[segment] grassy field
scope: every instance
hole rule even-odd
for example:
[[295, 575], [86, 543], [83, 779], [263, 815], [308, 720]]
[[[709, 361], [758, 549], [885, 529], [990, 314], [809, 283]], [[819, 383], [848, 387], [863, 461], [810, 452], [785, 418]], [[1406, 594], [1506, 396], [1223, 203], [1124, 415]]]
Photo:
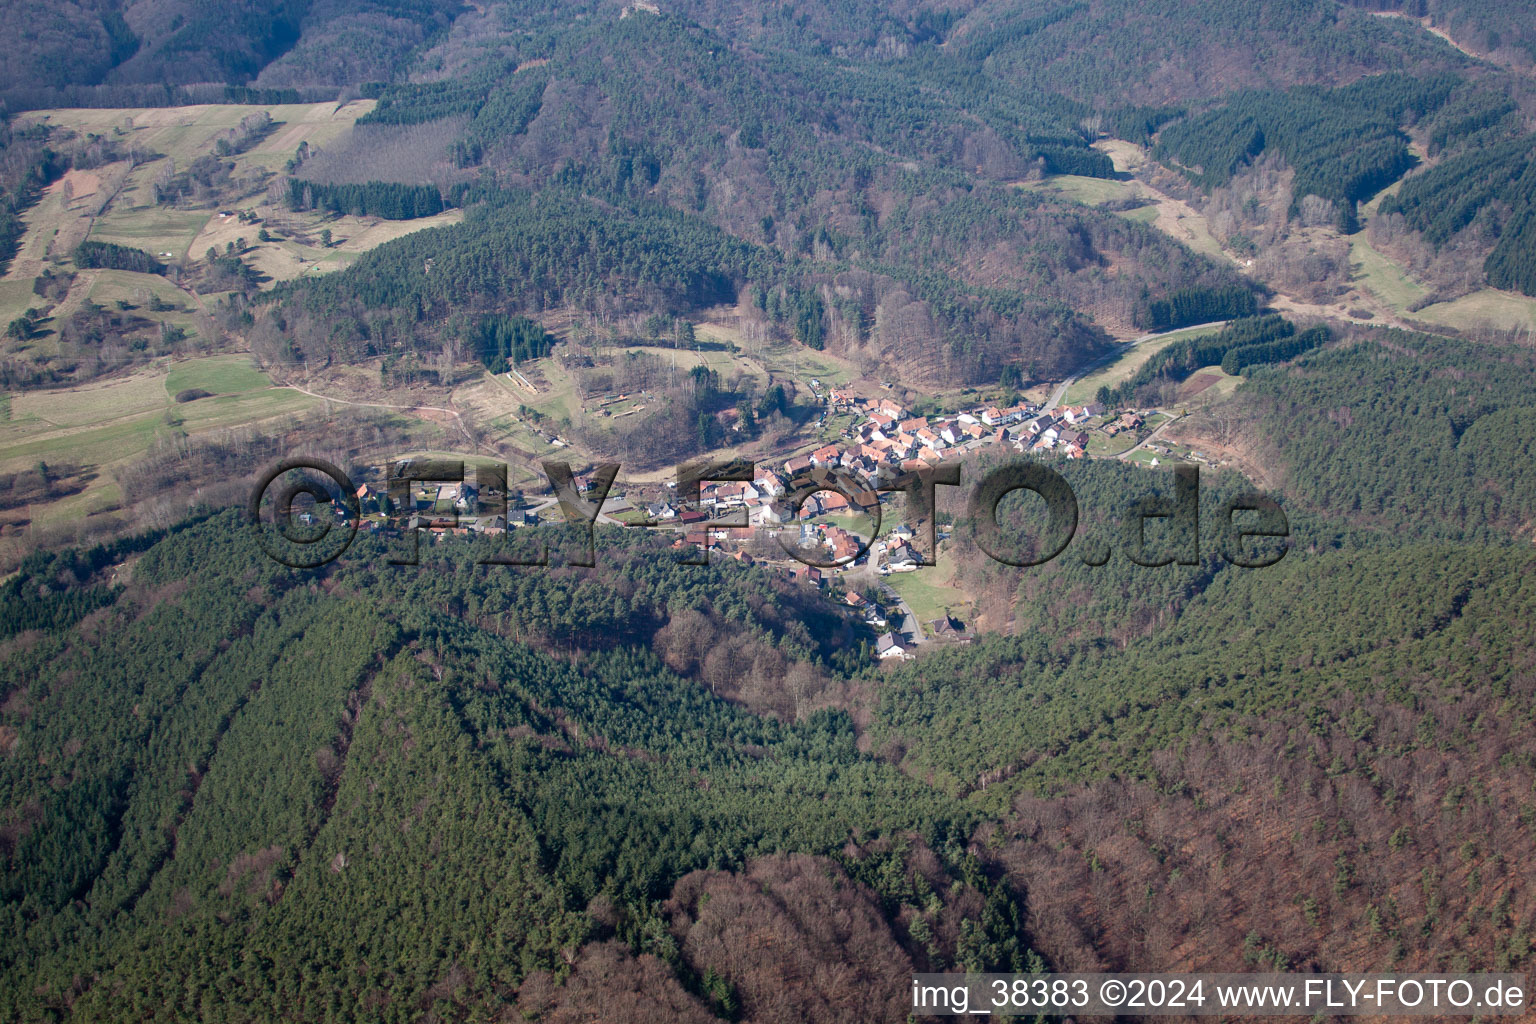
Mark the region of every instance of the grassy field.
[[1186, 395], [1181, 391], [1179, 400], [1182, 407], [1200, 404], [1229, 396], [1242, 384], [1243, 378], [1239, 375], [1226, 374], [1219, 366], [1209, 366], [1197, 370], [1187, 379], [1192, 382], [1204, 375], [1213, 375], [1219, 378], [1198, 393]]
[[106, 214], [97, 219], [90, 233], [90, 239], [138, 248], [159, 256], [168, 251], [174, 259], [188, 256], [193, 241], [211, 215], [208, 210], [177, 210], [154, 205], [126, 207], [115, 205]]
[[1487, 326], [1506, 329], [1519, 326], [1536, 331], [1536, 298], [1492, 289], [1485, 289], [1449, 302], [1433, 305], [1408, 315], [1432, 323], [1463, 329]]
[[235, 355], [212, 357], [180, 363], [171, 368], [165, 379], [165, 390], [172, 396], [186, 389], [201, 389], [216, 395], [239, 394], [270, 387], [271, 379], [251, 364], [248, 357]]
[[238, 158], [241, 163], [278, 171], [304, 140], [312, 146], [331, 146], [350, 132], [353, 122], [374, 107], [373, 101], [357, 100], [340, 107], [334, 103], [264, 105], [205, 104], [174, 107], [97, 109], [87, 108], [55, 109], [28, 115], [29, 120], [43, 120], [53, 125], [120, 138], [137, 145], [140, 149], [173, 159], [182, 166], [211, 149], [215, 139], [261, 108], [267, 111], [277, 126], [266, 138]]
[[1101, 386], [1115, 387], [1131, 377], [1159, 351], [1178, 341], [1216, 333], [1220, 329], [1216, 327], [1203, 327], [1182, 330], [1141, 343], [1127, 346], [1118, 358], [1075, 382], [1067, 390], [1065, 400], [1067, 404], [1081, 404], [1091, 401]]
[[[1536, 298], [1494, 289], [1485, 289], [1445, 303], [1439, 303], [1410, 312], [1409, 307], [1424, 298], [1428, 289], [1411, 279], [1401, 267], [1370, 244], [1364, 231], [1354, 236], [1351, 246], [1351, 259], [1354, 271], [1353, 283], [1371, 293], [1396, 315], [1444, 326], [1463, 329], [1487, 326], [1506, 329], [1521, 327], [1536, 330]], [[1383, 199], [1397, 191], [1402, 183], [1396, 182], [1371, 199], [1362, 209], [1362, 220], [1373, 216]]]
[[[179, 430], [192, 434], [229, 428], [304, 411], [321, 403], [291, 390], [271, 388], [268, 377], [250, 366], [248, 357], [231, 354], [145, 368], [127, 376], [105, 379], [70, 389], [32, 391], [3, 396], [7, 415], [0, 422], [0, 471], [15, 472], [45, 461], [97, 470], [86, 490], [36, 512], [39, 523], [79, 517], [113, 505], [120, 498], [111, 469], [146, 453], [160, 436]], [[174, 403], [173, 395], [193, 386], [219, 395], [189, 403]]]
[[1151, 204], [1126, 211], [1119, 211], [1119, 215], [1131, 220], [1148, 225], [1154, 225], [1158, 219], [1159, 213], [1157, 206]]
[[[202, 256], [210, 247], [222, 251], [231, 243], [240, 245], [246, 261], [273, 284], [306, 274], [325, 273], [346, 268], [363, 253], [383, 243], [417, 231], [450, 225], [463, 220], [463, 211], [455, 209], [430, 217], [399, 221], [349, 216], [334, 217], [318, 212], [296, 212], [258, 204], [254, 211], [264, 219], [263, 225], [243, 223], [236, 217], [210, 216], [190, 246], [191, 256]], [[331, 230], [332, 245], [323, 246], [320, 231]], [[270, 240], [262, 243], [257, 235], [264, 225], [269, 230]]]
[[1133, 198], [1142, 194], [1138, 185], [1133, 182], [1072, 175], [1052, 175], [1041, 180], [1022, 183], [1020, 187], [1028, 190], [1052, 193], [1089, 205], [1097, 205], [1114, 200]]
[[7, 324], [21, 315], [30, 307], [40, 307], [44, 301], [33, 292], [31, 279], [23, 280], [0, 280], [0, 322]]
[[766, 385], [767, 375], [765, 370], [754, 361], [736, 353], [718, 349], [694, 350], [644, 346], [625, 346], [624, 351], [638, 351], [664, 359], [685, 370], [702, 365], [717, 373], [724, 382], [734, 374], [740, 372], [752, 377], [760, 388]]
[[[92, 176], [107, 181], [127, 176], [106, 210], [89, 224], [91, 239], [129, 245], [179, 258], [200, 256], [215, 240], [203, 237], [219, 217], [210, 204], [197, 204], [195, 208], [168, 208], [156, 201], [155, 182], [168, 171], [183, 171], [200, 157], [212, 153], [217, 140], [259, 109], [267, 111], [276, 128], [249, 150], [232, 158], [235, 166], [233, 177], [258, 196], [262, 176], [280, 173], [301, 142], [317, 148], [343, 142], [357, 118], [372, 108], [372, 101], [356, 101], [342, 106], [332, 103], [267, 106], [203, 105], [163, 108], [49, 110], [26, 115], [28, 119], [84, 133], [97, 133], [155, 156], [130, 169], [126, 163], [111, 165]], [[82, 216], [86, 201], [65, 204], [52, 188], [28, 219], [33, 226], [21, 249], [32, 263], [45, 258], [50, 239]], [[358, 222], [334, 231], [356, 239], [358, 252], [385, 239], [362, 238], [372, 226]], [[340, 266], [349, 256], [344, 247], [330, 256]], [[258, 227], [245, 225], [252, 242]], [[247, 206], [260, 198], [246, 198], [237, 204]]]
[[1494, 289], [1485, 289], [1448, 302], [1437, 303], [1412, 312], [1409, 307], [1426, 295], [1427, 289], [1412, 280], [1398, 265], [1370, 245], [1362, 232], [1352, 242], [1351, 255], [1355, 270], [1354, 282], [1374, 295], [1397, 315], [1449, 327], [1465, 329], [1487, 326], [1506, 329], [1519, 326], [1536, 329], [1536, 298]]
[[[135, 313], [173, 322], [178, 322], [178, 315], [189, 321], [194, 311], [188, 295], [162, 276], [109, 269], [95, 271], [95, 277], [86, 295], [91, 301], [107, 307], [121, 300], [135, 307]], [[174, 308], [169, 311], [158, 311], [151, 313], [147, 307], [153, 297]]]
[[518, 370], [533, 380], [544, 380], [537, 395], [502, 378], [496, 378], [498, 384], [505, 387], [518, 405], [525, 405], [557, 421], [569, 422], [578, 411], [580, 400], [575, 379], [562, 368], [557, 360], [548, 357], [523, 364]]
[[[875, 525], [872, 517], [863, 513], [851, 515], [829, 514], [818, 516], [806, 521], [804, 525], [815, 526], [836, 526], [865, 538], [873, 538], [876, 534]], [[890, 523], [882, 523], [882, 527], [888, 527]]]
[[1111, 437], [1096, 430], [1089, 432], [1089, 443], [1086, 451], [1090, 456], [1101, 457], [1112, 457], [1123, 453], [1136, 444], [1136, 435], [1132, 432], [1124, 432]]
[[958, 618], [965, 621], [971, 602], [969, 596], [962, 590], [938, 581], [937, 570], [932, 567], [904, 573], [894, 573], [883, 579], [907, 602], [922, 624], [924, 631], [928, 632], [928, 623], [942, 616], [946, 607]]
[[764, 351], [761, 360], [765, 368], [777, 374], [790, 376], [804, 387], [813, 379], [819, 380], [823, 389], [842, 386], [859, 376], [850, 363], [826, 352], [813, 350], [794, 344], [782, 344]]
[[[1112, 201], [1142, 198], [1149, 199], [1145, 190], [1137, 182], [1070, 175], [1054, 175], [1038, 181], [1021, 183], [1019, 187], [1029, 190], [1052, 194], [1090, 206], [1098, 206]], [[1159, 217], [1159, 207], [1149, 200], [1145, 205], [1126, 210], [1116, 211], [1120, 216], [1145, 224], [1155, 224]]]
[[1398, 265], [1372, 247], [1362, 231], [1354, 237], [1351, 248], [1351, 260], [1356, 271], [1353, 281], [1359, 286], [1368, 290], [1396, 312], [1403, 313], [1414, 302], [1423, 297], [1426, 290], [1409, 278]]
[[[1180, 459], [1172, 455], [1160, 455], [1147, 449], [1139, 449], [1126, 457], [1126, 461], [1152, 468], [1160, 468], [1181, 463]], [[1151, 466], [1154, 461], [1158, 463], [1156, 467]]]

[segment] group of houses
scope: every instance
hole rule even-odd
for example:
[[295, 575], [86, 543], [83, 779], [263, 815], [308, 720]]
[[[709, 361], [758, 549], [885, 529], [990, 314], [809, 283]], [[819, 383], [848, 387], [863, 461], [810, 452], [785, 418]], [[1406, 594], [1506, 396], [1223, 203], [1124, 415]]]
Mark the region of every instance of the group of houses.
[[905, 471], [934, 465], [990, 445], [1007, 444], [1022, 452], [1039, 452], [1058, 449], [1069, 458], [1084, 458], [1089, 441], [1088, 422], [1104, 416], [1106, 411], [1099, 403], [1063, 406], [1046, 411], [1026, 401], [1007, 407], [990, 406], [938, 417], [913, 415], [892, 398], [868, 400], [845, 390], [829, 391], [828, 402], [834, 410], [852, 412], [859, 416], [844, 445], [831, 444], [786, 462], [785, 471], [792, 474], [808, 466], [838, 467], [873, 475], [886, 466]]

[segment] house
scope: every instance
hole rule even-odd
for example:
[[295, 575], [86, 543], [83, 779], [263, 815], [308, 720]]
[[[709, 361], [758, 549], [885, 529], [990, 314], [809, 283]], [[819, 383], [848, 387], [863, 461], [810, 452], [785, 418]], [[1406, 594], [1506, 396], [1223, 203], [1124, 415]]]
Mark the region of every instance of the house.
[[384, 500], [386, 496], [383, 491], [375, 488], [369, 484], [365, 483], [357, 488], [355, 495], [360, 513], [366, 514], [371, 511], [382, 511], [384, 506]]
[[996, 407], [991, 407], [983, 411], [981, 419], [984, 424], [990, 426], [998, 426], [1020, 422], [1028, 416], [1032, 409], [1029, 405], [1021, 403], [1005, 409]]
[[1125, 412], [1119, 418], [1118, 423], [1122, 429], [1138, 429], [1144, 425], [1144, 420], [1138, 413], [1132, 412]]
[[816, 567], [798, 563], [795, 567], [790, 570], [790, 578], [797, 580], [807, 582], [819, 588], [824, 580], [822, 570]]
[[844, 468], [865, 477], [872, 477], [877, 474], [879, 467], [879, 461], [861, 454], [852, 458], [845, 457]]
[[482, 516], [469, 528], [478, 534], [493, 533], [506, 531], [508, 525], [506, 517], [500, 515]]
[[755, 487], [744, 481], [722, 483], [708, 488], [709, 495], [713, 497], [717, 505], [730, 506], [738, 506], [744, 504], [750, 499], [755, 499], [760, 496]]
[[776, 502], [766, 502], [752, 508], [749, 514], [750, 525], [757, 526], [779, 526], [785, 521], [785, 510]]
[[1084, 415], [1088, 418], [1093, 418], [1101, 416], [1105, 414], [1105, 408], [1102, 404], [1095, 402], [1091, 402], [1083, 407]]
[[863, 545], [859, 539], [846, 531], [838, 531], [836, 535], [829, 538], [833, 561], [845, 566], [855, 561], [863, 550]]
[[811, 468], [813, 463], [810, 456], [798, 456], [788, 460], [784, 463], [786, 473], [792, 477], [796, 474]]
[[678, 518], [683, 525], [687, 526], [707, 521], [708, 517], [703, 511], [692, 510], [682, 512]]
[[649, 517], [657, 520], [668, 521], [676, 518], [678, 513], [670, 503], [663, 501], [649, 504], [646, 510]]
[[928, 422], [927, 417], [913, 417], [901, 421], [897, 426], [902, 433], [915, 434], [919, 431], [927, 428]]
[[942, 618], [930, 621], [928, 625], [930, 633], [935, 637], [941, 639], [954, 639], [964, 634], [963, 628], [946, 613]]
[[892, 571], [909, 571], [917, 569], [920, 563], [920, 559], [916, 551], [908, 544], [902, 543], [888, 549], [886, 555], [886, 561]]
[[907, 653], [905, 646], [899, 641], [893, 633], [888, 631], [878, 637], [876, 643], [876, 654], [880, 659], [899, 658], [905, 658]]
[[819, 500], [823, 512], [829, 514], [849, 514], [852, 510], [849, 500], [842, 493], [835, 491], [822, 491], [813, 496]]
[[834, 445], [828, 445], [813, 452], [810, 457], [812, 463], [817, 466], [838, 464], [840, 457], [839, 449]]
[[759, 473], [753, 481], [754, 486], [761, 496], [776, 497], [785, 493], [786, 487], [785, 481], [775, 473], [765, 471]]
[[876, 411], [897, 420], [904, 418], [907, 414], [907, 410], [898, 403], [889, 398], [880, 400], [876, 407]]

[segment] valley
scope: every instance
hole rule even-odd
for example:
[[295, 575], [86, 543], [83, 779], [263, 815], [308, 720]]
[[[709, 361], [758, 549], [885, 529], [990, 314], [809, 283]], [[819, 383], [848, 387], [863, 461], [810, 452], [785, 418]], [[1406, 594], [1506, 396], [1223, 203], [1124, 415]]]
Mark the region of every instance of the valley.
[[[0, 81], [0, 1020], [20, 1022], [826, 1024], [915, 1021], [914, 976], [1091, 972], [1520, 973], [1534, 962], [1536, 854], [1536, 447], [1536, 17], [1509, 0], [1199, 0], [1164, 6], [1124, 0], [678, 0], [445, 3], [440, 0], [105, 0], [57, 5], [19, 0], [0, 11], [12, 47]], [[297, 455], [339, 468], [346, 481], [273, 465]], [[680, 495], [680, 466], [721, 474]]]

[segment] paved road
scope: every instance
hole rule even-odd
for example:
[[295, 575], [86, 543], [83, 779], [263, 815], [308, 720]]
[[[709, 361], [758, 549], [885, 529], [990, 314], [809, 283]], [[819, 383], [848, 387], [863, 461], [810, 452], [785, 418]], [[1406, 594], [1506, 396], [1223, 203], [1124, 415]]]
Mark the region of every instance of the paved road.
[[1126, 459], [1134, 452], [1140, 449], [1157, 438], [1169, 427], [1178, 421], [1182, 417], [1171, 415], [1169, 419], [1157, 427], [1145, 438], [1125, 451], [1115, 456], [1116, 459]]
[[1226, 321], [1219, 321], [1178, 328], [1174, 330], [1151, 333], [1129, 341], [1115, 348], [1111, 352], [1060, 383], [1052, 393], [1044, 407], [1047, 411], [1060, 405], [1069, 387], [1080, 380], [1121, 357], [1137, 346], [1169, 335], [1200, 328], [1225, 326]]
[[882, 596], [894, 603], [896, 609], [903, 617], [901, 625], [898, 627], [893, 624], [892, 628], [910, 640], [912, 647], [927, 642], [922, 626], [915, 613], [894, 588], [883, 582], [878, 585]]
[[[525, 510], [538, 514], [549, 508], [558, 504], [558, 498], [551, 496], [539, 500]], [[603, 524], [621, 526], [626, 525], [613, 518], [605, 512], [600, 512], [597, 517], [597, 521]], [[610, 508], [618, 504], [616, 499], [609, 499], [604, 502], [604, 508]]]
[[876, 541], [871, 547], [865, 565], [849, 571], [843, 579], [842, 584], [846, 589], [856, 590], [872, 585], [881, 596], [886, 605], [894, 608], [898, 615], [888, 618], [888, 627], [894, 631], [908, 636], [913, 647], [925, 642], [921, 624], [912, 609], [875, 569], [878, 562], [884, 551], [884, 542]]

